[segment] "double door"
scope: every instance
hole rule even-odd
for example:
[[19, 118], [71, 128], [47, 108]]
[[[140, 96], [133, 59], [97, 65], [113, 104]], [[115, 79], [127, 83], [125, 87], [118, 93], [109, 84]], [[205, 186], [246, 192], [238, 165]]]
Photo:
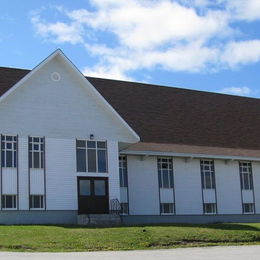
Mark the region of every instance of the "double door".
[[108, 178], [98, 177], [78, 177], [78, 210], [79, 214], [108, 214], [109, 212], [109, 207], [108, 184]]

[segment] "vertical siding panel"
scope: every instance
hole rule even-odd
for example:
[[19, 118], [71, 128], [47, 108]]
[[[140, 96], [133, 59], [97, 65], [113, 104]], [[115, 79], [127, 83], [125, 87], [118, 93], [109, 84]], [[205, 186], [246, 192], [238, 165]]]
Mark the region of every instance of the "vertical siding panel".
[[46, 153], [46, 189], [47, 199], [46, 197], [47, 210], [77, 210], [77, 182], [76, 167], [75, 144], [75, 139], [58, 139], [50, 138], [46, 137], [45, 143]]
[[199, 214], [203, 214], [203, 206], [201, 192], [201, 179], [200, 164], [200, 160], [195, 159], [186, 161], [182, 158], [174, 158], [175, 186], [175, 194], [176, 198], [175, 200], [176, 210], [176, 214], [179, 215]]
[[145, 160], [140, 160], [140, 156], [128, 156], [128, 173], [129, 195], [129, 203], [130, 215], [160, 215], [159, 194], [158, 176], [157, 163], [157, 157], [148, 157], [143, 159]]
[[254, 190], [255, 198], [255, 212], [258, 214], [260, 214], [260, 162], [254, 162], [252, 163], [253, 179]]
[[19, 156], [18, 158], [19, 162], [19, 210], [28, 210], [29, 208], [29, 187], [28, 182], [29, 184], [28, 177], [28, 170], [29, 172], [28, 165], [28, 138], [24, 137], [20, 137], [19, 140], [18, 152]]
[[120, 192], [119, 173], [119, 163], [118, 156], [119, 158], [118, 149], [118, 143], [113, 141], [108, 141], [107, 143], [108, 157], [107, 155], [108, 161], [108, 167], [109, 187], [109, 199], [118, 199], [120, 202]]
[[241, 214], [242, 207], [241, 200], [240, 182], [239, 171], [239, 167], [237, 161], [229, 162], [226, 164], [224, 160], [215, 160], [215, 171], [217, 191], [218, 203], [218, 214]]

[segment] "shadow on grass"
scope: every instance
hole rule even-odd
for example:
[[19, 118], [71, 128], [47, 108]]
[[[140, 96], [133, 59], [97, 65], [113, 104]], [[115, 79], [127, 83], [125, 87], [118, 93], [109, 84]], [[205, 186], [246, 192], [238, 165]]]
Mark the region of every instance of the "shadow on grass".
[[132, 228], [130, 227], [137, 228], [162, 227], [168, 227], [183, 228], [181, 227], [188, 228], [201, 228], [210, 229], [223, 230], [244, 231], [260, 231], [260, 225], [259, 223], [259, 227], [253, 225], [255, 224], [251, 223], [253, 224], [244, 223], [246, 224], [234, 223], [224, 223], [204, 224], [171, 224], [164, 223], [160, 224], [155, 224], [135, 225], [128, 225], [109, 227], [95, 227], [91, 226], [73, 225], [41, 225], [44, 226], [52, 226], [59, 227], [67, 229], [119, 229]]

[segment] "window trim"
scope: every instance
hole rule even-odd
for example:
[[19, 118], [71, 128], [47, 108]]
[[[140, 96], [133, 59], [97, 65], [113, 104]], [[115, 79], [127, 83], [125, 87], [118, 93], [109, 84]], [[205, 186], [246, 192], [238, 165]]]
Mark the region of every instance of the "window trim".
[[[246, 215], [255, 214], [255, 203], [242, 203], [242, 213]], [[244, 209], [244, 207], [246, 204], [250, 204], [248, 205], [252, 206], [252, 211], [248, 212], [247, 213]]]
[[[7, 134], [1, 134], [1, 141], [0, 139], [1, 147], [1, 156], [0, 154], [1, 162], [1, 168], [7, 168], [18, 169], [18, 137], [17, 135]], [[7, 151], [12, 152], [12, 166], [6, 166], [7, 164], [7, 155], [6, 157]], [[11, 143], [12, 144], [12, 148], [11, 149], [7, 149], [7, 143]], [[6, 140], [6, 137], [10, 137], [12, 138], [11, 142], [10, 140]], [[3, 152], [4, 154], [4, 161], [3, 158]], [[14, 150], [14, 144], [16, 148]], [[3, 145], [4, 143], [4, 148], [2, 147]]]
[[[40, 210], [45, 210], [45, 196], [42, 194], [30, 194], [29, 199], [29, 210], [37, 210], [35, 211]], [[31, 207], [31, 198], [35, 196], [41, 196], [42, 198], [42, 207], [40, 208], [35, 208]], [[41, 200], [40, 203], [41, 205]]]
[[[18, 209], [18, 204], [17, 202], [18, 198], [17, 194], [2, 194], [1, 199], [1, 206], [2, 210], [7, 211], [14, 211]], [[15, 199], [15, 207], [9, 208], [3, 207], [4, 205], [3, 206], [4, 202], [4, 197], [6, 197], [7, 196], [12, 196], [12, 204], [14, 201], [14, 197]], [[6, 205], [6, 200], [5, 203]]]
[[[175, 203], [173, 202], [160, 202], [160, 215], [174, 215], [176, 214], [175, 209]], [[163, 209], [162, 211], [163, 207], [162, 206], [163, 204], [172, 205], [172, 212], [163, 212]]]
[[[128, 173], [127, 160], [127, 156], [125, 155], [119, 155], [119, 182], [120, 188], [128, 188]], [[122, 181], [123, 186], [121, 186], [121, 176], [120, 169], [122, 172]], [[125, 162], [126, 166], [124, 168], [124, 164]], [[121, 159], [122, 158], [124, 159]], [[127, 176], [124, 176], [125, 175]]]
[[[85, 139], [77, 138], [76, 141], [76, 172], [79, 173], [97, 174], [107, 174], [108, 172], [108, 149], [107, 140], [97, 140]], [[77, 149], [84, 149], [86, 153], [86, 171], [78, 171], [77, 162]], [[106, 171], [102, 172], [99, 172], [98, 163], [98, 150], [102, 150], [106, 151], [106, 156], [105, 154], [106, 162]], [[91, 150], [95, 150], [96, 160], [96, 171], [89, 171], [88, 158], [88, 151], [89, 149]], [[88, 148], [86, 143], [90, 141], [92, 141], [96, 143], [96, 147], [95, 148]], [[85, 147], [78, 147], [77, 145], [77, 141], [84, 141], [85, 143]], [[98, 142], [102, 142], [105, 143], [105, 148], [98, 148], [97, 145]]]
[[[252, 168], [252, 164], [251, 162], [247, 162], [239, 161], [239, 171], [240, 177], [241, 191], [245, 190], [250, 191], [254, 191], [253, 173]], [[245, 179], [245, 173], [248, 177], [247, 176], [248, 182], [248, 189], [244, 187], [246, 186], [244, 181]], [[246, 172], [242, 171], [243, 166], [244, 167], [246, 167], [248, 171]], [[248, 164], [246, 166], [242, 165], [244, 164]]]
[[[200, 166], [201, 176], [201, 180], [202, 190], [216, 190], [216, 180], [215, 171], [214, 160], [207, 160], [203, 159], [201, 160], [200, 161]], [[210, 172], [210, 189], [208, 186], [207, 188], [206, 173]], [[205, 166], [208, 166], [212, 169], [206, 170], [204, 169]], [[206, 162], [208, 163], [205, 163]]]
[[[45, 167], [45, 156], [44, 158], [45, 152], [45, 141], [43, 136], [28, 136], [28, 151], [29, 159], [28, 157], [29, 163], [29, 168], [33, 170], [35, 169], [39, 170], [43, 170]], [[39, 167], [35, 167], [34, 162], [34, 153], [37, 152], [39, 153]], [[34, 149], [34, 144], [40, 145], [39, 146], [40, 149], [36, 151]], [[39, 142], [34, 142], [34, 138], [39, 138]], [[32, 149], [30, 149], [30, 145], [32, 145]], [[43, 146], [43, 150], [41, 150], [41, 146]]]
[[[159, 189], [173, 189], [174, 191], [174, 179], [173, 162], [173, 158], [171, 157], [157, 157], [157, 165], [158, 173]], [[163, 171], [166, 170], [167, 170], [167, 179], [168, 185], [166, 186], [164, 186], [165, 182], [164, 184]], [[162, 164], [165, 163], [167, 164], [167, 169], [162, 168]], [[162, 160], [167, 160], [167, 162], [163, 162]], [[162, 161], [159, 161], [160, 160]]]
[[[217, 203], [216, 202], [214, 203], [205, 203], [204, 201], [203, 206], [203, 214], [206, 215], [217, 215]], [[214, 212], [206, 212], [205, 209], [206, 204], [207, 205], [214, 205]]]

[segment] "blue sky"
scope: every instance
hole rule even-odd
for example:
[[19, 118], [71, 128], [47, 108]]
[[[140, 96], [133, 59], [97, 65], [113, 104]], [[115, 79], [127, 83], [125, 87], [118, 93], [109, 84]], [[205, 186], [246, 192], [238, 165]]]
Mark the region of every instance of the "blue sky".
[[57, 48], [61, 48], [64, 52], [85, 75], [144, 82], [155, 84], [181, 87], [209, 91], [256, 97], [260, 97], [260, 0], [254, 0], [126, 0], [80, 0], [76, 1], [62, 0], [43, 1], [23, 0], [14, 0], [10, 1], [1, 1], [0, 28], [0, 66], [27, 68], [31, 69]]

